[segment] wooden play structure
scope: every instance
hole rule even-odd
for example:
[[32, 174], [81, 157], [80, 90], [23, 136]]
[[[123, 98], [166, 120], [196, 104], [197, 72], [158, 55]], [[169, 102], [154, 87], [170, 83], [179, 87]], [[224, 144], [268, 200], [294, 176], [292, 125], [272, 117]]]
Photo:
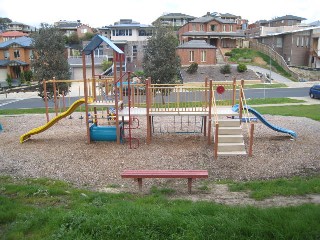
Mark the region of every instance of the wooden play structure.
[[[50, 120], [48, 112], [48, 101], [45, 102], [47, 111], [47, 124], [32, 130], [20, 137], [21, 143], [27, 140], [33, 135], [46, 130], [62, 118], [69, 116], [76, 108], [84, 104], [87, 141], [89, 143], [96, 141], [115, 141], [119, 144], [125, 141], [129, 143], [130, 148], [139, 146], [139, 140], [133, 136], [133, 131], [136, 127], [133, 121], [144, 116], [147, 120], [146, 133], [146, 140], [147, 144], [151, 143], [155, 125], [155, 118], [174, 117], [174, 125], [180, 123], [179, 131], [183, 131], [183, 122], [188, 125], [193, 124], [189, 119], [198, 119], [194, 122], [200, 125], [199, 130], [207, 139], [208, 145], [212, 144], [212, 137], [214, 137], [214, 156], [233, 155], [252, 155], [253, 133], [254, 126], [250, 119], [248, 111], [233, 111], [231, 107], [238, 103], [241, 110], [246, 103], [244, 92], [244, 81], [221, 82], [205, 79], [202, 83], [186, 84], [152, 84], [150, 78], [143, 81], [133, 82], [133, 74], [129, 72], [122, 72], [123, 66], [124, 53], [106, 37], [96, 35], [88, 45], [84, 48], [82, 53], [83, 73], [82, 88], [81, 98], [75, 102], [66, 110], [63, 103], [64, 112], [58, 113], [58, 103], [56, 84], [65, 80], [51, 80], [43, 81], [45, 95], [47, 84], [53, 84], [56, 117]], [[113, 63], [114, 73], [112, 77], [108, 77], [96, 75], [94, 67], [94, 51], [103, 41], [113, 49]], [[249, 138], [248, 147], [245, 148], [241, 120], [244, 114], [247, 118], [246, 125]], [[91, 76], [87, 77], [87, 64], [88, 55], [90, 55], [92, 69]], [[102, 119], [99, 114], [102, 108], [108, 115]], [[69, 84], [77, 81], [68, 80]], [[107, 119], [107, 124], [101, 124]], [[189, 128], [186, 132], [191, 132]]]

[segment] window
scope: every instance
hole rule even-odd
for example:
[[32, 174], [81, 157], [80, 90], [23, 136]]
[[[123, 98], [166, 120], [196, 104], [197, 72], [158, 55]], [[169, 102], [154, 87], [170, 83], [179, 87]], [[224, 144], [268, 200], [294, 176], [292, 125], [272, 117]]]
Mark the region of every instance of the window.
[[304, 45], [304, 37], [301, 37], [301, 45], [299, 46], [303, 47]]
[[297, 37], [296, 46], [299, 47], [299, 37]]
[[196, 31], [196, 24], [194, 22], [192, 25], [192, 31]]
[[204, 31], [204, 25], [202, 24], [200, 24], [200, 31]]
[[4, 57], [5, 59], [9, 59], [9, 55], [10, 57], [9, 52], [7, 49], [5, 52], [4, 50]]
[[29, 50], [29, 58], [30, 60], [33, 59], [33, 51], [31, 50]]
[[134, 45], [132, 47], [132, 53], [133, 59], [136, 59], [137, 57], [137, 47], [138, 46]]
[[94, 55], [98, 57], [99, 56], [103, 56], [103, 45], [100, 45], [99, 47], [95, 49], [94, 54]]
[[223, 32], [227, 31], [226, 30], [226, 25], [224, 23], [223, 28]]
[[215, 31], [215, 25], [211, 25], [211, 31]]
[[230, 32], [233, 32], [233, 25], [230, 25]]
[[194, 51], [190, 51], [189, 54], [189, 60], [190, 62], [194, 62]]
[[309, 37], [306, 37], [305, 46], [308, 47], [309, 47]]
[[201, 52], [201, 62], [206, 62], [206, 52], [207, 51], [203, 50]]
[[86, 32], [87, 34], [87, 29], [81, 29], [81, 33], [85, 34]]
[[282, 48], [282, 38], [281, 37], [277, 37], [276, 42], [276, 47], [278, 48]]
[[112, 30], [112, 35], [115, 36], [132, 36], [132, 29], [115, 29], [117, 30]]
[[14, 58], [20, 58], [20, 51], [18, 50], [14, 50]]

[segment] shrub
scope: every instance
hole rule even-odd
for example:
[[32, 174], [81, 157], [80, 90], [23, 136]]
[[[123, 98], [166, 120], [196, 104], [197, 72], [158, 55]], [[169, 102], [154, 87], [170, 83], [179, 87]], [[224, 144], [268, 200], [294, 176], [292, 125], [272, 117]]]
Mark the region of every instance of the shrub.
[[12, 78], [10, 74], [7, 74], [7, 76], [6, 81], [9, 87], [13, 86], [12, 85]]
[[113, 62], [111, 61], [103, 60], [102, 65], [102, 70], [105, 71], [112, 66]]
[[199, 65], [195, 62], [193, 63], [188, 67], [187, 72], [187, 73], [192, 74], [196, 72], [197, 72], [198, 66]]
[[239, 72], [245, 72], [247, 70], [247, 66], [245, 64], [241, 63], [239, 65], [238, 63], [237, 70]]
[[226, 51], [225, 56], [232, 56], [232, 52], [227, 52]]
[[33, 77], [33, 72], [30, 70], [26, 70], [28, 71], [24, 71], [24, 77], [27, 82], [31, 82], [31, 81]]
[[231, 72], [231, 66], [228, 64], [223, 65], [220, 69], [220, 72], [223, 74], [230, 74]]

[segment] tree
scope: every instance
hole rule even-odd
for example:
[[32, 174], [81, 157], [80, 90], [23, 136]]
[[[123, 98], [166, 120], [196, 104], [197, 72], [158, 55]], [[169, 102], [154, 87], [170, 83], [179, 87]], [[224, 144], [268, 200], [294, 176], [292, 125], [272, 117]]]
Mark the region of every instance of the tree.
[[[58, 29], [47, 24], [41, 24], [41, 28], [39, 31], [32, 34], [33, 41], [32, 45], [33, 49], [34, 57], [31, 63], [31, 67], [32, 67], [34, 71], [33, 78], [40, 83], [39, 94], [44, 99], [44, 93], [43, 88], [42, 81], [45, 80], [53, 79], [54, 76], [56, 80], [69, 80], [70, 78], [69, 65], [65, 55], [65, 43], [63, 34]], [[67, 93], [69, 84], [65, 83], [58, 83], [57, 86], [58, 94]], [[52, 98], [53, 94], [53, 85], [48, 83], [47, 87], [48, 99]]]
[[178, 40], [173, 31], [167, 28], [158, 25], [155, 30], [153, 36], [149, 39], [146, 47], [144, 53], [143, 64], [143, 68], [146, 76], [151, 77], [152, 83], [164, 84], [168, 84], [175, 83], [180, 66], [180, 61], [176, 53], [176, 48], [178, 45]]

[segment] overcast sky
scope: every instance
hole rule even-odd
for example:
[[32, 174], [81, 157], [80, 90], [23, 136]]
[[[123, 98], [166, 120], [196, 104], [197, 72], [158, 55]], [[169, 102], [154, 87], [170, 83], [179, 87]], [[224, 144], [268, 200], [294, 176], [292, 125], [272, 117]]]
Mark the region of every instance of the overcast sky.
[[256, 0], [222, 0], [218, 1], [198, 0], [194, 1], [182, 0], [120, 0], [116, 1], [108, 0], [101, 1], [101, 0], [86, 1], [82, 0], [56, 0], [52, 1], [40, 0], [0, 0], [0, 17], [7, 17], [14, 21], [37, 27], [42, 23], [47, 23], [52, 24], [57, 21], [62, 20], [74, 21], [78, 20], [93, 27], [100, 27], [110, 25], [119, 20], [128, 18], [143, 24], [150, 24], [160, 16], [167, 13], [181, 13], [197, 17], [203, 16], [208, 12], [230, 13], [236, 15], [238, 15], [252, 23], [258, 20], [268, 20], [286, 15], [294, 15], [300, 17], [306, 18], [306, 24], [320, 19], [320, 0], [268, 0], [264, 1]]

